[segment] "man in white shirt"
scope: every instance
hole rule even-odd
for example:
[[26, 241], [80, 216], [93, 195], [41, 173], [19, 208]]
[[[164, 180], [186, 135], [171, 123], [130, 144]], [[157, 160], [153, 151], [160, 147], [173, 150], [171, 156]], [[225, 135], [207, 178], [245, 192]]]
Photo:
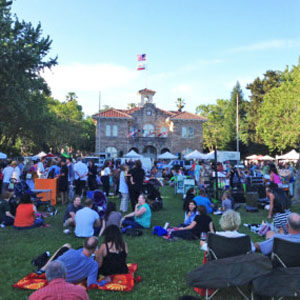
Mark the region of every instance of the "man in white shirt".
[[37, 167], [37, 172], [38, 178], [44, 178], [44, 176], [45, 168], [44, 170], [45, 157], [42, 157], [40, 161], [38, 162]]
[[8, 190], [8, 186], [12, 177], [13, 172], [14, 170], [13, 166], [8, 164], [3, 170], [2, 172], [3, 176], [2, 189], [2, 194], [4, 194], [4, 192]]
[[97, 236], [99, 233], [101, 226], [101, 222], [100, 218], [98, 214], [95, 210], [92, 209], [93, 203], [91, 199], [86, 199], [85, 202], [85, 207], [77, 211], [75, 215], [75, 235], [78, 237], [86, 237]]
[[76, 163], [74, 165], [74, 169], [75, 187], [75, 194], [81, 196], [84, 188], [85, 188], [87, 179], [88, 177], [88, 169], [87, 165], [82, 162], [81, 159], [82, 158], [78, 158]]
[[16, 182], [20, 182], [20, 178], [21, 172], [19, 167], [18, 166], [16, 161], [13, 161], [11, 164], [11, 165], [14, 169], [12, 175], [12, 177], [10, 178], [15, 179]]

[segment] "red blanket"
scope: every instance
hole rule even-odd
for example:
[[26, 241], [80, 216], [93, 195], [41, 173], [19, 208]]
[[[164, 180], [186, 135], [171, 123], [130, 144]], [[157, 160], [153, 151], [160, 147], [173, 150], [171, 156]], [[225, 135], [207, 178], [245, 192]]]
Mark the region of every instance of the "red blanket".
[[[135, 285], [135, 281], [134, 274], [137, 269], [137, 264], [133, 263], [134, 264], [128, 264], [129, 274], [124, 274], [112, 275], [112, 281], [101, 287], [95, 284], [91, 285], [88, 289], [96, 289], [116, 291], [131, 291]], [[13, 285], [14, 288], [24, 289], [35, 290], [39, 289], [47, 285], [48, 283], [46, 279], [45, 274], [39, 275], [31, 273], [26, 276]], [[86, 287], [86, 281], [77, 284]], [[98, 278], [99, 281], [103, 279], [103, 275]], [[138, 280], [139, 282], [140, 278], [139, 276]]]

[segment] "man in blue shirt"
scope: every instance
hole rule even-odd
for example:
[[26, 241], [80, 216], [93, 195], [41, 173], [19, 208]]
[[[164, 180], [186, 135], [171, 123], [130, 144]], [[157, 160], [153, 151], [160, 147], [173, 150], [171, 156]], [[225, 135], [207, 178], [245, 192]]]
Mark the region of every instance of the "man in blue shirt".
[[66, 244], [55, 253], [49, 260], [45, 266], [35, 273], [39, 274], [43, 273], [51, 261], [55, 260], [63, 262], [63, 263], [66, 268], [67, 272], [66, 281], [72, 283], [78, 283], [86, 279], [88, 288], [92, 284], [98, 284], [97, 280], [98, 272], [98, 264], [91, 256], [95, 251], [98, 245], [98, 238], [94, 236], [86, 239], [84, 243], [82, 248], [76, 250], [71, 248], [71, 244]]
[[202, 205], [206, 207], [206, 210], [208, 214], [212, 213], [214, 205], [206, 196], [204, 190], [200, 190], [199, 192], [199, 196], [194, 197], [193, 199], [196, 203], [198, 207], [199, 206]]
[[278, 238], [292, 242], [299, 243], [300, 243], [300, 215], [296, 213], [293, 213], [288, 216], [287, 220], [287, 224], [288, 234], [275, 234], [270, 238], [263, 242], [259, 243], [255, 243], [255, 245], [256, 251], [260, 251], [261, 252], [265, 255], [267, 255], [271, 253], [273, 248], [273, 242], [275, 237]]

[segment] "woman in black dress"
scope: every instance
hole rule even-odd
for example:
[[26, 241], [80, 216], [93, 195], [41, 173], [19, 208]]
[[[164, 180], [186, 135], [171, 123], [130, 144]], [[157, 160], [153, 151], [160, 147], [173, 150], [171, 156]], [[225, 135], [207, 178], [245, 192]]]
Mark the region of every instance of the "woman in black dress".
[[59, 190], [61, 197], [62, 204], [66, 204], [68, 201], [68, 168], [66, 164], [66, 159], [63, 158], [61, 161], [61, 165], [60, 174], [58, 180], [58, 184]]
[[97, 168], [92, 160], [89, 161], [88, 170], [88, 184], [89, 190], [93, 191], [94, 190], [97, 188], [97, 182], [96, 178], [97, 174]]

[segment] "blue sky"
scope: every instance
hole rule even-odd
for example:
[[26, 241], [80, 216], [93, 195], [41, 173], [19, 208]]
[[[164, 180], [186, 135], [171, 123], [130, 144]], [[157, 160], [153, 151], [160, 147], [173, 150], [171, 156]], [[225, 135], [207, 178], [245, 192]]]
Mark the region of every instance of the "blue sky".
[[[153, 100], [159, 108], [176, 110], [175, 102], [178, 97], [185, 99], [186, 105], [185, 109], [193, 113], [198, 104], [214, 104], [217, 98], [228, 99], [235, 82], [240, 81], [246, 98], [249, 94], [244, 87], [267, 70], [284, 70], [286, 66], [299, 64], [300, 48], [300, 0], [213, 0], [209, 1], [197, 0], [113, 0], [106, 1], [97, 0], [15, 0], [11, 9], [20, 18], [35, 24], [41, 22], [44, 35], [49, 35], [53, 41], [50, 56], [58, 56], [58, 66], [43, 74], [49, 85], [55, 98], [63, 101], [67, 93], [71, 91], [76, 93], [85, 113], [90, 115], [98, 111], [98, 94], [101, 89], [101, 104], [115, 107], [124, 108], [131, 102], [139, 102], [137, 91], [144, 88], [147, 80], [147, 87], [157, 92]], [[136, 71], [136, 54], [147, 53], [147, 78], [145, 71]]]

